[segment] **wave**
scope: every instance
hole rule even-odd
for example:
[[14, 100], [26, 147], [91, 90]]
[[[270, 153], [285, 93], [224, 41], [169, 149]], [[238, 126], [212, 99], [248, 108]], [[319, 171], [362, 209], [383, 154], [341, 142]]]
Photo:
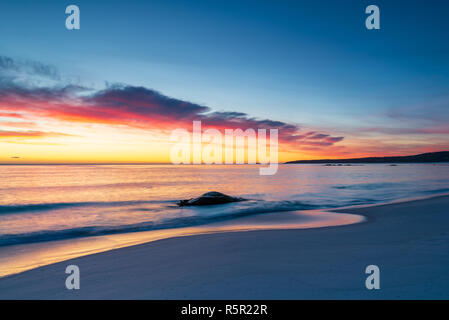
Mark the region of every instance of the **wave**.
[[430, 194], [435, 194], [440, 193], [444, 194], [445, 193], [449, 193], [449, 188], [439, 188], [441, 189], [436, 189], [423, 191], [423, 193]]
[[[176, 217], [162, 221], [150, 221], [134, 224], [111, 226], [89, 226], [59, 230], [48, 230], [17, 234], [8, 234], [0, 235], [0, 246], [57, 240], [114, 234], [145, 231], [166, 229], [195, 226], [241, 217], [260, 214], [284, 211], [305, 210], [316, 209], [317, 206], [297, 201], [285, 201], [273, 202], [258, 200], [251, 200], [242, 205], [237, 205], [231, 204], [208, 206], [210, 208], [193, 208], [194, 215], [185, 217]], [[45, 205], [32, 205], [37, 207], [41, 207]], [[58, 204], [60, 207], [69, 204]], [[214, 210], [209, 210], [213, 207]], [[180, 210], [186, 210], [178, 208]]]
[[335, 185], [331, 187], [334, 189], [342, 189], [361, 190], [375, 190], [388, 187], [393, 187], [397, 185], [398, 184], [387, 182], [383, 182], [381, 183], [363, 183], [359, 184], [343, 185]]
[[[31, 231], [26, 233], [0, 234], [0, 246], [76, 238], [94, 236], [175, 228], [195, 226], [246, 216], [268, 213], [329, 208], [378, 203], [390, 200], [383, 196], [379, 198], [373, 197], [361, 197], [349, 199], [332, 199], [328, 201], [322, 198], [318, 199], [309, 198], [310, 202], [305, 201], [306, 195], [302, 193], [303, 201], [281, 201], [251, 200], [227, 204], [195, 207], [185, 207], [181, 208], [176, 205], [176, 200], [152, 201], [141, 201], [84, 202], [49, 203], [16, 205], [6, 205], [0, 206], [0, 214], [7, 214], [35, 212], [39, 214], [51, 210], [79, 207], [90, 207], [94, 210], [99, 207], [112, 208], [121, 208], [131, 214], [135, 212], [160, 212], [164, 214], [150, 217], [151, 221], [146, 221], [133, 224], [126, 224], [126, 220], [116, 225], [102, 225], [101, 221], [94, 224], [60, 230]], [[418, 194], [433, 194], [449, 192], [448, 188], [441, 188], [422, 191]], [[332, 187], [343, 188], [363, 188], [369, 184], [360, 184], [356, 186], [337, 185]], [[384, 183], [370, 184], [368, 188], [385, 186]], [[144, 207], [149, 204], [155, 204], [156, 206]]]
[[22, 213], [30, 211], [45, 211], [68, 208], [73, 207], [87, 207], [91, 206], [100, 207], [113, 207], [128, 206], [146, 204], [171, 203], [177, 202], [173, 200], [161, 201], [145, 201], [123, 201], [101, 202], [83, 202], [49, 203], [28, 204], [14, 205], [0, 205], [0, 214]]

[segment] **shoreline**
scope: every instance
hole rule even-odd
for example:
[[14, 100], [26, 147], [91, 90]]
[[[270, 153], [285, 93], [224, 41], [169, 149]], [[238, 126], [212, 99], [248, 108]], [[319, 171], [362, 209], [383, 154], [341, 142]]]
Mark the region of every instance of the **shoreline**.
[[[449, 261], [449, 211], [449, 195], [434, 195], [425, 199], [386, 204], [330, 209], [340, 213], [366, 216], [365, 223], [306, 229], [265, 230], [212, 233], [169, 238], [106, 251], [44, 266], [0, 279], [0, 298], [7, 299], [35, 298], [78, 299], [143, 299], [309, 299], [359, 299], [421, 298], [444, 299], [449, 298], [449, 273], [445, 267]], [[70, 264], [78, 264], [81, 270], [82, 288], [76, 292], [64, 289], [65, 267]], [[368, 291], [364, 286], [364, 268], [370, 264], [378, 264], [381, 270], [381, 290]], [[110, 284], [99, 281], [105, 278], [113, 279]]]
[[[152, 242], [175, 237], [180, 237], [213, 233], [234, 232], [244, 232], [256, 230], [267, 230], [321, 228], [346, 225], [357, 223], [366, 222], [366, 216], [355, 213], [358, 217], [351, 217], [346, 221], [325, 225], [316, 225], [304, 223], [301, 219], [310, 214], [317, 216], [330, 215], [336, 215], [340, 218], [344, 218], [341, 214], [347, 209], [353, 209], [366, 208], [449, 196], [449, 192], [429, 195], [405, 198], [379, 203], [348, 206], [335, 208], [289, 211], [268, 213], [239, 217], [196, 226], [121, 233], [54, 240], [4, 246], [0, 246], [0, 279], [44, 266], [84, 256]], [[303, 216], [295, 220], [294, 212], [299, 213]], [[268, 217], [268, 223], [264, 221]], [[29, 263], [32, 258], [33, 262]]]
[[328, 210], [298, 210], [258, 214], [229, 219], [217, 222], [187, 227], [154, 230], [85, 237], [13, 245], [0, 247], [0, 279], [40, 267], [76, 258], [94, 254], [171, 238], [198, 235], [231, 232], [244, 232], [258, 230], [272, 230], [322, 228], [363, 222], [365, 218], [359, 215], [335, 213]]

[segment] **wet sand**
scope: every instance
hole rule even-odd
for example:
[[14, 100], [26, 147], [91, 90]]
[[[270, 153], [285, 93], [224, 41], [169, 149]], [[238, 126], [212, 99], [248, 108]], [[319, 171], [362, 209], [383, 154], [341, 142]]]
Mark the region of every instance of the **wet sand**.
[[[342, 209], [338, 212], [361, 215], [366, 218], [364, 222], [348, 225], [296, 230], [291, 229], [212, 233], [169, 238], [81, 257], [45, 266], [0, 279], [0, 299], [7, 299], [449, 299], [449, 196], [442, 196], [429, 199], [377, 206]], [[81, 271], [81, 290], [67, 290], [65, 286], [65, 267], [72, 264], [78, 265]], [[365, 285], [365, 267], [372, 264], [380, 267], [380, 290], [366, 290]], [[265, 219], [266, 226], [274, 222], [261, 215], [250, 219]]]

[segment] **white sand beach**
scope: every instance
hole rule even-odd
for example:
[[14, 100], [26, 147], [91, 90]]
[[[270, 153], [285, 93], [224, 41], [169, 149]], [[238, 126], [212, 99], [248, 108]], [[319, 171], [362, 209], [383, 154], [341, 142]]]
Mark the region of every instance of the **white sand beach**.
[[[7, 299], [449, 299], [449, 196], [439, 196], [434, 198], [377, 206], [342, 209], [337, 212], [361, 215], [366, 218], [363, 222], [347, 225], [297, 230], [292, 229], [213, 233], [169, 238], [80, 257], [44, 266], [0, 279], [0, 299]], [[79, 266], [81, 274], [81, 290], [66, 290], [65, 285], [65, 267], [72, 264]], [[365, 267], [373, 264], [380, 267], [380, 290], [366, 290], [365, 285]], [[272, 215], [258, 215], [241, 222], [252, 224], [257, 218], [261, 224], [269, 225]], [[285, 216], [289, 220], [289, 213], [279, 213], [279, 217]]]

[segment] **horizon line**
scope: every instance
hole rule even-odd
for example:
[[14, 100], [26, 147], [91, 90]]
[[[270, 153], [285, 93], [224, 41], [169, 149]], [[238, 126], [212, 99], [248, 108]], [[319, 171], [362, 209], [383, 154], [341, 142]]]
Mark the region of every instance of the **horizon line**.
[[[191, 163], [183, 164], [174, 164], [170, 162], [136, 162], [138, 163], [130, 162], [72, 162], [68, 162], [50, 163], [46, 162], [42, 163], [33, 163], [0, 163], [0, 165], [170, 165], [204, 165], [204, 163], [196, 164]], [[428, 152], [410, 155], [394, 156], [372, 156], [357, 158], [336, 158], [338, 159], [327, 158], [308, 160], [294, 160], [283, 162], [276, 162], [276, 164], [288, 164], [297, 161], [305, 162], [310, 161], [310, 162], [325, 161], [339, 161], [356, 160], [376, 158], [384, 158], [407, 157], [419, 156], [421, 155], [448, 152], [447, 150]], [[245, 163], [214, 163], [211, 165], [265, 165], [267, 164], [257, 163], [253, 164]]]

